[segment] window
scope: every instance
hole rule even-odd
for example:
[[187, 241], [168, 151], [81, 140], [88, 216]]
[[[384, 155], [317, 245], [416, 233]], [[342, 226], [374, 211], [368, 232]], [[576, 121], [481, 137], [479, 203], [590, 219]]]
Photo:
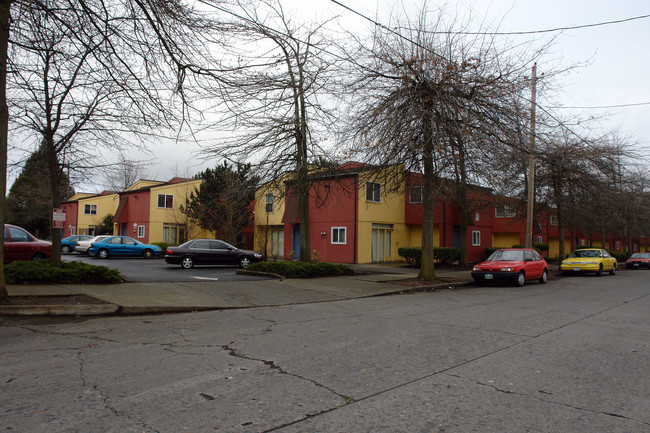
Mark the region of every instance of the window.
[[163, 242], [172, 245], [177, 245], [181, 243], [185, 242], [185, 227], [181, 224], [169, 224], [165, 223], [163, 226]]
[[272, 193], [268, 193], [265, 197], [265, 209], [266, 213], [273, 213], [273, 209], [274, 197]]
[[140, 238], [144, 238], [145, 236], [145, 226], [143, 225], [139, 225], [138, 228], [137, 237]]
[[480, 215], [477, 211], [475, 214], [475, 221], [478, 222], [480, 218]]
[[508, 218], [515, 217], [516, 215], [516, 211], [512, 208], [506, 205], [500, 205], [495, 207], [495, 216], [498, 218]]
[[541, 244], [542, 242], [543, 244], [543, 240], [542, 236], [537, 236], [537, 243]]
[[380, 183], [371, 182], [366, 182], [366, 200], [370, 202], [375, 202], [380, 203], [381, 187]]
[[550, 215], [550, 225], [553, 226], [558, 226], [558, 220], [557, 216], [552, 215], [551, 217]]
[[283, 240], [284, 236], [283, 235], [283, 229], [273, 229], [271, 232], [271, 255], [278, 257], [282, 257], [284, 253]]
[[200, 240], [193, 243], [190, 248], [195, 249], [210, 249], [210, 240]]
[[331, 243], [334, 244], [346, 244], [346, 227], [332, 227], [332, 234]]
[[70, 227], [70, 235], [73, 236], [75, 235], [75, 227]]
[[481, 238], [480, 240], [481, 235], [480, 231], [473, 231], [472, 234], [472, 245], [475, 246], [480, 246]]
[[96, 215], [97, 213], [97, 205], [91, 204], [85, 204], [84, 207], [84, 214], [89, 215]]
[[170, 209], [173, 208], [173, 195], [167, 194], [158, 194], [158, 208], [166, 208]]
[[416, 187], [411, 187], [409, 193], [409, 202], [412, 203], [422, 203], [423, 201], [423, 187], [421, 186], [414, 186]]

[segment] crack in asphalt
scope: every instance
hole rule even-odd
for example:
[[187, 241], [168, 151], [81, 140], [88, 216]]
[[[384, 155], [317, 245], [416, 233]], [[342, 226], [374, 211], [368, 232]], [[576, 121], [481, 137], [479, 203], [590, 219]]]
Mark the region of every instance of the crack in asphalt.
[[111, 397], [106, 394], [98, 385], [94, 384], [90, 385], [86, 379], [85, 370], [85, 362], [83, 358], [83, 351], [79, 350], [77, 353], [77, 357], [79, 364], [79, 375], [83, 388], [91, 389], [99, 395], [105, 408], [111, 412], [115, 416], [119, 418], [135, 419], [140, 423], [143, 428], [155, 433], [159, 433], [161, 432], [147, 425], [147, 423], [143, 419], [136, 415], [127, 414], [120, 411], [110, 404]]
[[[497, 392], [505, 394], [510, 394], [522, 397], [526, 397], [543, 403], [560, 406], [576, 410], [596, 414], [600, 414], [625, 419], [646, 426], [650, 426], [650, 423], [639, 420], [623, 415], [604, 411], [600, 411], [577, 406], [555, 401], [546, 400], [537, 396], [521, 392], [502, 389], [492, 384], [482, 382], [478, 380], [449, 373], [442, 373], [444, 375], [480, 385], [491, 389]], [[539, 390], [539, 394], [553, 395], [553, 393], [541, 390]]]

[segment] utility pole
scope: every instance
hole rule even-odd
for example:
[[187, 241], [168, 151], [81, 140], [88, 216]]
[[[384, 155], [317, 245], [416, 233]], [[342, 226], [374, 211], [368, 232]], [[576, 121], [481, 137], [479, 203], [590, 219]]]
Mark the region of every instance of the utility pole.
[[535, 121], [536, 99], [536, 62], [532, 68], [531, 99], [531, 109], [530, 126], [529, 147], [528, 170], [528, 186], [527, 209], [526, 233], [525, 248], [532, 248], [533, 242], [534, 207], [535, 191], [535, 163], [534, 159], [535, 147]]

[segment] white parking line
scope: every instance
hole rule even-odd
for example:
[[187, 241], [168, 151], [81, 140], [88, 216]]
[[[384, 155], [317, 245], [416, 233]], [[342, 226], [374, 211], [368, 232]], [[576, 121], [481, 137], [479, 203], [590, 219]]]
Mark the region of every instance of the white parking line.
[[202, 277], [198, 276], [192, 276], [192, 278], [204, 280], [209, 280], [216, 281], [219, 279], [217, 278]]

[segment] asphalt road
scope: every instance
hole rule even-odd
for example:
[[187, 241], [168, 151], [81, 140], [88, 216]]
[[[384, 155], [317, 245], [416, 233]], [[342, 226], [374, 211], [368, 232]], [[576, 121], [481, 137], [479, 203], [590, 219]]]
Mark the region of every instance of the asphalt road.
[[615, 276], [568, 277], [522, 287], [487, 287], [267, 308], [256, 308], [154, 316], [104, 317], [83, 320], [47, 319], [0, 319], [0, 430], [15, 432], [439, 432], [650, 432], [650, 271], [624, 271]]
[[95, 265], [105, 266], [118, 269], [124, 277], [133, 282], [171, 282], [194, 281], [209, 281], [256, 280], [260, 277], [236, 275], [236, 271], [240, 268], [233, 266], [197, 266], [189, 270], [183, 269], [178, 265], [167, 264], [163, 258], [145, 259], [141, 257], [132, 257], [101, 259], [75, 253], [61, 256], [63, 261], [81, 261]]

